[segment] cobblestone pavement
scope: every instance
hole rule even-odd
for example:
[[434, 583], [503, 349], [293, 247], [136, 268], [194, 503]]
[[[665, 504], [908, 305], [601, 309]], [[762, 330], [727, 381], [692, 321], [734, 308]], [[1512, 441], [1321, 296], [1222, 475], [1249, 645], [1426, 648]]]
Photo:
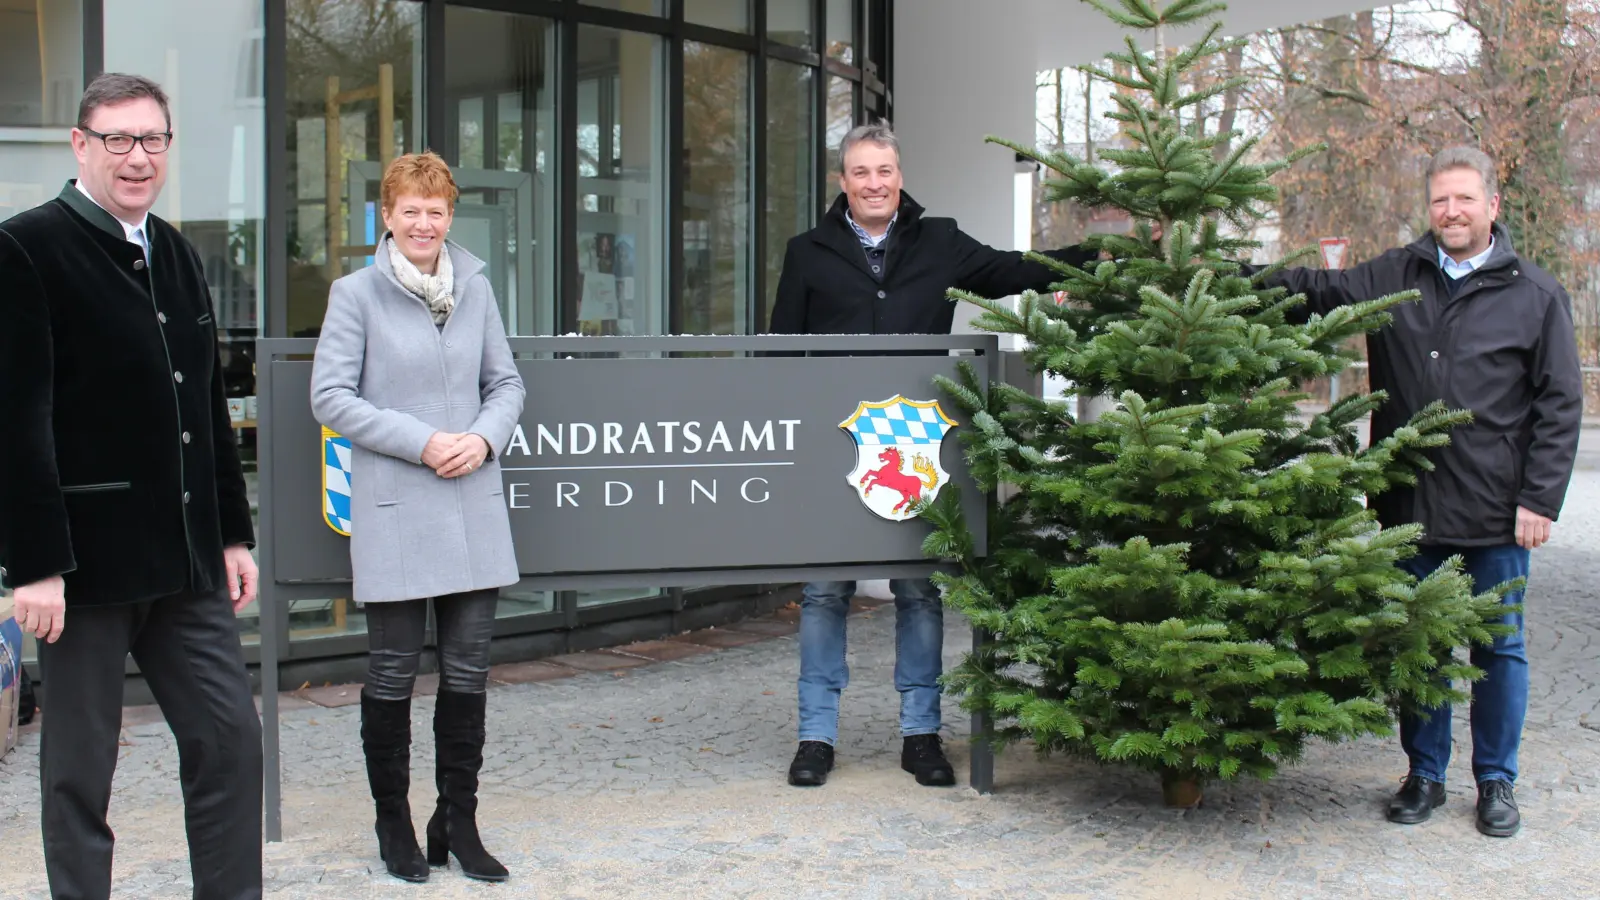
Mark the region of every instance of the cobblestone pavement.
[[[514, 872], [509, 885], [478, 885], [452, 870], [436, 870], [429, 886], [400, 885], [381, 872], [357, 741], [356, 687], [323, 688], [284, 700], [285, 841], [265, 848], [268, 896], [278, 898], [503, 897], [1064, 898], [1559, 897], [1600, 897], [1600, 637], [1592, 610], [1600, 544], [1600, 432], [1592, 432], [1554, 544], [1537, 554], [1528, 614], [1534, 684], [1518, 794], [1527, 823], [1519, 837], [1496, 842], [1475, 833], [1465, 710], [1459, 712], [1449, 802], [1425, 825], [1401, 829], [1382, 821], [1382, 806], [1404, 768], [1393, 740], [1318, 747], [1273, 782], [1212, 786], [1199, 810], [1167, 810], [1151, 778], [1013, 750], [999, 759], [996, 793], [920, 788], [898, 768], [897, 698], [892, 688], [892, 607], [869, 606], [851, 620], [853, 685], [845, 697], [839, 765], [826, 787], [799, 791], [782, 780], [795, 738], [793, 610], [771, 619], [603, 652], [496, 668], [480, 817], [486, 842]], [[189, 886], [174, 745], [157, 713], [130, 709], [111, 816], [118, 834], [117, 897], [187, 897]], [[36, 734], [0, 763], [0, 898], [46, 897], [38, 830]], [[420, 825], [431, 805], [430, 697], [415, 705], [414, 807]], [[951, 754], [965, 773], [967, 721], [946, 701]], [[959, 616], [947, 617], [946, 656], [954, 663], [969, 640]]]

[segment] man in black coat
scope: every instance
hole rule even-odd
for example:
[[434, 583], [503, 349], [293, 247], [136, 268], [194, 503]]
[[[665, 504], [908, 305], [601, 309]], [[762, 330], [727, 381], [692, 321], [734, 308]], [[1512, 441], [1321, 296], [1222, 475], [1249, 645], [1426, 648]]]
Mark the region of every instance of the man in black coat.
[[[885, 123], [858, 126], [843, 139], [840, 151], [842, 192], [817, 227], [789, 240], [769, 330], [789, 334], [949, 334], [955, 310], [945, 291], [953, 287], [991, 298], [1045, 289], [1060, 278], [1050, 267], [1023, 259], [1022, 253], [989, 248], [961, 231], [953, 219], [926, 216], [922, 207], [903, 191], [897, 139]], [[942, 672], [942, 597], [927, 579], [896, 579], [889, 582], [896, 601], [896, 688], [901, 694], [902, 767], [924, 785], [954, 785], [954, 771], [942, 750], [939, 676]], [[804, 585], [800, 633], [799, 746], [788, 773], [790, 785], [823, 785], [833, 765], [841, 693], [848, 680], [845, 658], [846, 617], [854, 582], [814, 582]], [[1095, 253], [1075, 246], [1048, 254], [1076, 266], [1093, 260]]]
[[[1434, 156], [1427, 173], [1431, 231], [1419, 241], [1346, 270], [1292, 269], [1272, 280], [1308, 297], [1301, 315], [1324, 314], [1339, 306], [1416, 288], [1423, 298], [1394, 310], [1394, 322], [1368, 337], [1371, 387], [1389, 392], [1389, 401], [1372, 414], [1371, 439], [1383, 440], [1433, 400], [1474, 412], [1473, 422], [1452, 431], [1450, 445], [1434, 453], [1435, 471], [1422, 473], [1416, 488], [1397, 488], [1372, 498], [1372, 507], [1385, 527], [1419, 522], [1424, 528], [1420, 555], [1402, 563], [1416, 578], [1424, 577], [1453, 555], [1461, 554], [1479, 592], [1529, 574], [1530, 552], [1548, 541], [1570, 480], [1581, 426], [1583, 392], [1569, 296], [1549, 274], [1516, 253], [1506, 230], [1495, 221], [1500, 203], [1494, 161], [1477, 149], [1458, 146]], [[1488, 674], [1472, 686], [1473, 771], [1478, 787], [1477, 826], [1486, 836], [1511, 836], [1521, 825], [1512, 790], [1529, 686], [1522, 614], [1505, 616], [1518, 633], [1471, 649], [1471, 662]], [[1444, 782], [1451, 751], [1451, 711], [1448, 705], [1424, 715], [1401, 716], [1401, 743], [1409, 758], [1409, 775], [1387, 809], [1391, 822], [1421, 823], [1445, 800]], [[1524, 601], [1519, 591], [1505, 598], [1509, 605]]]
[[248, 499], [223, 388], [213, 307], [198, 254], [174, 227], [150, 214], [165, 179], [172, 132], [167, 100], [159, 85], [141, 77], [110, 74], [96, 78], [84, 94], [72, 140], [80, 171], [57, 198], [0, 224], [0, 446], [0, 560], [21, 626], [38, 637], [44, 712], [41, 741], [42, 832], [50, 891], [57, 900], [109, 897], [114, 839], [106, 819], [119, 745], [126, 658], [131, 652], [176, 737], [196, 898], [261, 897], [261, 733], [242, 656], [235, 613], [254, 599], [257, 571], [250, 552], [254, 539]]

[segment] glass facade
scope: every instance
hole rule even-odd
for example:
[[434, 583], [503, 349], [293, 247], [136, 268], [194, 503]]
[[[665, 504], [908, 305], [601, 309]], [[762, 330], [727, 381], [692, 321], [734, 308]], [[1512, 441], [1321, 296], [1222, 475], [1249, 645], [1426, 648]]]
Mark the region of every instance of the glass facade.
[[488, 264], [488, 274], [508, 332], [515, 335], [555, 334], [555, 290], [558, 253], [555, 186], [557, 125], [555, 117], [559, 29], [550, 19], [449, 6], [445, 14], [445, 95], [442, 100], [447, 112], [447, 136], [455, 140], [453, 151], [443, 153], [456, 163], [454, 176], [461, 191], [450, 236]]
[[728, 31], [749, 32], [751, 28], [751, 7], [754, 0], [682, 0], [684, 7], [684, 17], [687, 22]]
[[[759, 315], [762, 326], [766, 324], [774, 301], [788, 239], [811, 228], [818, 192], [817, 184], [813, 98], [817, 79], [813, 68], [777, 59], [767, 61], [766, 171], [764, 175], [766, 197], [764, 223], [765, 237], [765, 290]], [[831, 192], [823, 189], [822, 196], [831, 196]]]
[[683, 49], [683, 157], [684, 163], [682, 268], [684, 279], [676, 330], [689, 334], [741, 334], [749, 332], [751, 276], [751, 165], [753, 142], [750, 127], [750, 56], [739, 51], [691, 41]]
[[667, 15], [669, 0], [579, 0], [582, 4], [613, 10], [648, 15], [663, 16]]
[[376, 206], [383, 168], [393, 157], [422, 147], [423, 3], [406, 0], [324, 0], [287, 3], [286, 104], [288, 178], [278, 189], [287, 199], [287, 263], [283, 337], [315, 337], [320, 329], [332, 281], [369, 264], [381, 225]]
[[766, 13], [766, 33], [769, 40], [797, 47], [812, 49], [815, 38], [816, 12], [817, 0], [767, 0]]
[[55, 197], [67, 179], [76, 176], [76, 163], [70, 145], [70, 130], [75, 123], [78, 99], [83, 87], [85, 35], [82, 0], [60, 0], [56, 2], [0, 3], [0, 221]]
[[[830, 74], [827, 78], [827, 87], [825, 97], [825, 130], [824, 139], [827, 152], [827, 177], [834, 180], [840, 168], [838, 149], [844, 137], [854, 125], [859, 123], [858, 104], [856, 99], [857, 83], [846, 78]], [[826, 209], [838, 192], [836, 184], [832, 189], [824, 190], [821, 197], [822, 209]]]
[[857, 0], [826, 0], [826, 56], [849, 65], [856, 65]]
[[[889, 111], [886, 71], [893, 0], [0, 0], [0, 220], [52, 198], [77, 171], [69, 137], [85, 79], [103, 71], [135, 72], [157, 79], [171, 96], [175, 135], [169, 180], [155, 212], [178, 226], [199, 250], [217, 309], [230, 411], [256, 497], [256, 338], [317, 336], [332, 281], [369, 264], [381, 231], [378, 188], [385, 164], [402, 153], [431, 148], [447, 159], [462, 190], [451, 235], [484, 260], [509, 333], [519, 335], [743, 334], [763, 331], [789, 238], [811, 227], [836, 193], [834, 146], [852, 124]], [[642, 587], [590, 592], [502, 591], [500, 635], [534, 632], [695, 605], [698, 592]], [[364, 647], [365, 618], [342, 586], [329, 586], [326, 598], [291, 603], [288, 636], [297, 658], [356, 653]], [[258, 609], [240, 613], [247, 641], [258, 641]]]
[[580, 24], [578, 34], [577, 126], [571, 151], [577, 165], [578, 187], [574, 223], [577, 236], [578, 270], [569, 298], [567, 321], [576, 321], [579, 333], [590, 335], [655, 335], [668, 333], [664, 309], [658, 301], [666, 292], [667, 180], [666, 40], [655, 35]]

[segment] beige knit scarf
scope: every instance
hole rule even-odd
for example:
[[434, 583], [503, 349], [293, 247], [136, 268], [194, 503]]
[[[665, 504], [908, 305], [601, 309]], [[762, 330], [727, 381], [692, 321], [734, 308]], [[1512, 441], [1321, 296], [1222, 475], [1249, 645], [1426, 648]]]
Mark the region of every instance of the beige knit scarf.
[[435, 273], [431, 275], [425, 274], [405, 257], [396, 244], [392, 236], [386, 236], [384, 240], [394, 274], [402, 286], [423, 301], [431, 312], [435, 324], [442, 325], [448, 318], [456, 301], [453, 295], [453, 269], [447, 245], [441, 246]]

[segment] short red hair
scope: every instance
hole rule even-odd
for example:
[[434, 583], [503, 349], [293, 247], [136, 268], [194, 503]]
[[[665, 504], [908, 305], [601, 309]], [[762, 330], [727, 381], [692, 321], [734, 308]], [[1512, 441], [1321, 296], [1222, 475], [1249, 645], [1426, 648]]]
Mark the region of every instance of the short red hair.
[[444, 198], [452, 213], [459, 194], [458, 188], [445, 161], [437, 154], [431, 151], [402, 155], [391, 162], [384, 174], [381, 183], [381, 203], [384, 211], [392, 211], [399, 197], [409, 195], [425, 199]]

